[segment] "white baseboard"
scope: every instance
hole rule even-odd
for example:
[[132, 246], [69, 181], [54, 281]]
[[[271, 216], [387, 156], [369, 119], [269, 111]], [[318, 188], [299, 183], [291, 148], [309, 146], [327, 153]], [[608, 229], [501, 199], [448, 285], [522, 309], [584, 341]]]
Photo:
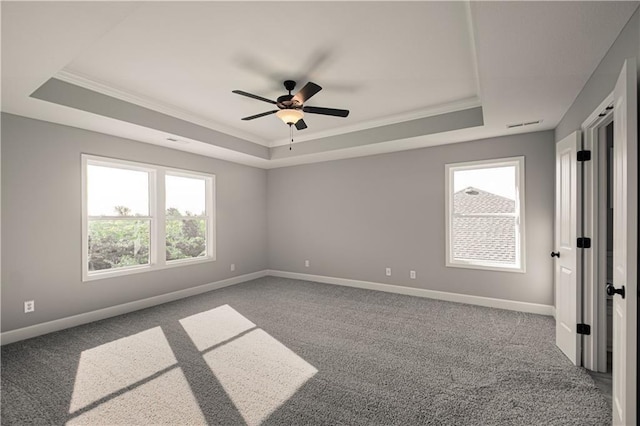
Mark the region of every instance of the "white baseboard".
[[475, 305], [552, 316], [556, 313], [553, 305], [548, 305], [477, 296], [445, 292], [372, 282], [340, 278], [273, 270], [268, 270], [267, 275], [278, 277], [297, 279], [344, 286], [422, 297], [441, 300]]
[[165, 294], [76, 315], [1, 333], [0, 334], [0, 344], [7, 344], [92, 322], [150, 307], [173, 301], [266, 276], [271, 276], [304, 280], [407, 295], [496, 308], [555, 316], [555, 310], [553, 306], [547, 305], [476, 296], [422, 289], [372, 282], [291, 272], [271, 270], [260, 271]]
[[93, 311], [9, 331], [0, 334], [0, 344], [7, 344], [80, 325], [154, 306], [207, 292], [240, 283], [263, 277], [269, 275], [267, 270], [260, 271], [230, 278], [190, 288], [126, 303]]

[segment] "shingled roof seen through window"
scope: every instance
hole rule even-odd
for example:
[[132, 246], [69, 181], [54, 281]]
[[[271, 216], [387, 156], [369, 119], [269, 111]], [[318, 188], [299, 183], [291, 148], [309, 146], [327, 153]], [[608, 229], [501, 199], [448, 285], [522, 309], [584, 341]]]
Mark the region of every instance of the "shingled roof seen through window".
[[515, 264], [516, 258], [515, 216], [485, 216], [485, 214], [515, 213], [515, 201], [471, 186], [454, 193], [453, 202], [454, 213], [452, 234], [453, 240], [453, 259], [474, 260], [505, 264]]

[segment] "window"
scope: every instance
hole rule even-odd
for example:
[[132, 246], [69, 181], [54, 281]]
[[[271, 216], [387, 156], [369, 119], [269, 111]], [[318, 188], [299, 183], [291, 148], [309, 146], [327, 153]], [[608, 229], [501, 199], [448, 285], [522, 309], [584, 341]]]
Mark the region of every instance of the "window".
[[214, 176], [200, 173], [105, 158], [83, 155], [83, 281], [133, 273], [198, 262], [215, 260]]
[[203, 257], [207, 256], [207, 229], [208, 219], [206, 206], [207, 202], [206, 191], [207, 182], [206, 178], [180, 174], [167, 173], [165, 177], [166, 211], [165, 233], [166, 237], [166, 261], [170, 262], [179, 260]]
[[524, 253], [524, 157], [511, 158], [451, 164], [446, 164], [446, 233], [446, 266], [453, 267], [525, 272]]

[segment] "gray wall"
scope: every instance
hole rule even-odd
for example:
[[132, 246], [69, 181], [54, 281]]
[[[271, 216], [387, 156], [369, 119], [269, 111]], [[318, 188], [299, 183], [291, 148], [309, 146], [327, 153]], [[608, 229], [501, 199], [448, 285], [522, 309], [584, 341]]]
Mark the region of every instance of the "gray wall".
[[[267, 268], [266, 171], [147, 144], [7, 114], [2, 114], [2, 154], [2, 197], [2, 332], [178, 290], [184, 289]], [[217, 261], [213, 262], [87, 282], [81, 282], [81, 152], [216, 174], [217, 194]], [[35, 300], [36, 310], [30, 314], [23, 314], [23, 302], [27, 300]], [[236, 272], [230, 272], [230, 263], [236, 263]]]
[[[632, 16], [591, 76], [574, 102], [565, 114], [563, 118], [556, 128], [555, 139], [559, 141], [574, 131], [579, 129], [584, 121], [613, 90], [625, 59], [630, 58], [635, 58], [640, 72], [640, 10], [639, 8]], [[638, 75], [640, 82], [640, 73]]]
[[[552, 261], [549, 255], [552, 247], [554, 200], [554, 133], [547, 131], [366, 157], [268, 170], [268, 249], [270, 269], [368, 281], [457, 293], [552, 305], [553, 301]], [[445, 178], [444, 167], [446, 163], [516, 156], [525, 155], [526, 253], [526, 273], [498, 272], [445, 267]], [[417, 271], [417, 280], [410, 280], [408, 272], [413, 269]], [[392, 267], [393, 277], [385, 277], [385, 267]], [[312, 266], [304, 268], [304, 259], [310, 260]]]

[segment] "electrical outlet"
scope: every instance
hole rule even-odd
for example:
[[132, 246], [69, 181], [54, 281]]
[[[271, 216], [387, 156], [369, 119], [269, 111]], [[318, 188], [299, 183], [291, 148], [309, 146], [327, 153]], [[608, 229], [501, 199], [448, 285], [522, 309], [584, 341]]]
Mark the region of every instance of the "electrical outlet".
[[34, 312], [35, 308], [35, 303], [32, 299], [31, 301], [25, 301], [24, 304], [24, 312], [27, 313]]
[[410, 279], [416, 279], [416, 271], [412, 270], [410, 272]]
[[309, 267], [310, 266], [310, 262], [309, 260], [305, 260], [305, 267]]
[[235, 269], [235, 264], [232, 263], [230, 266], [230, 269], [232, 272], [235, 271], [236, 267]]
[[387, 267], [386, 270], [386, 276], [391, 276], [391, 268]]

